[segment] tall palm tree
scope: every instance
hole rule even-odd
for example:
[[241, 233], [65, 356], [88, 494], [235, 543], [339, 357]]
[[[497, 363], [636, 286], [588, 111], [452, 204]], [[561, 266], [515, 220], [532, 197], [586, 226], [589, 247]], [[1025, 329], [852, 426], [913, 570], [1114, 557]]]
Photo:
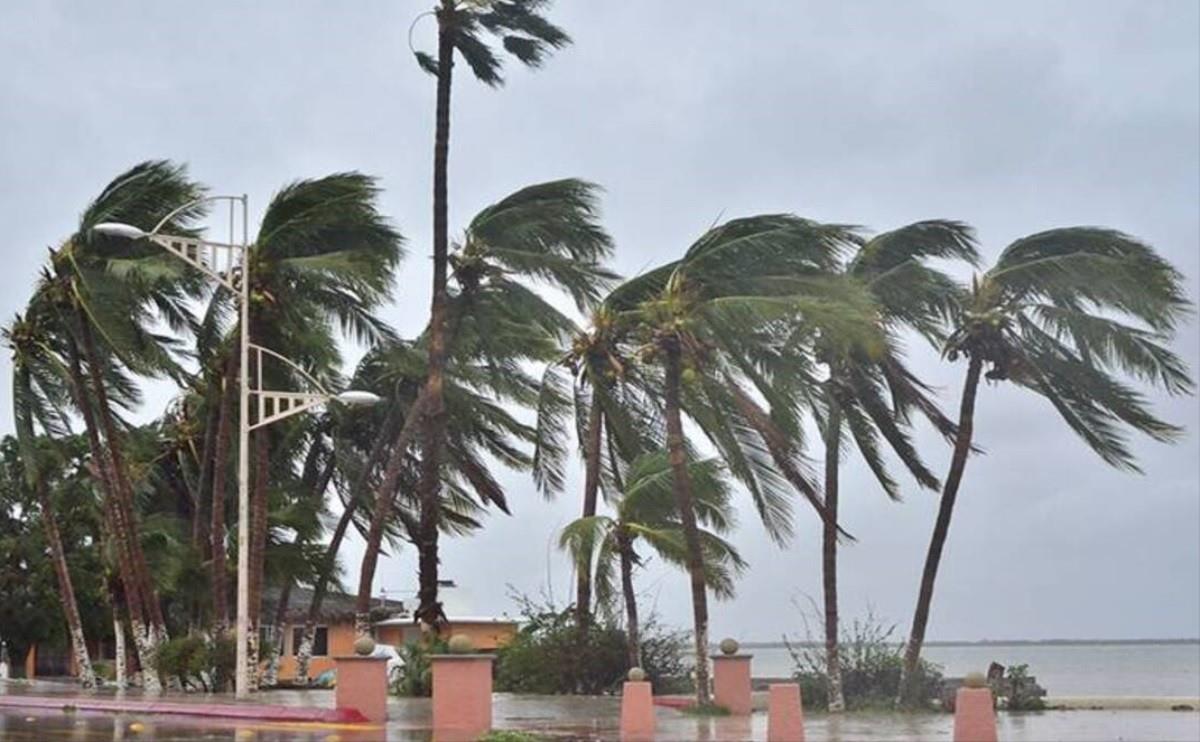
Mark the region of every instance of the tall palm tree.
[[53, 340], [44, 334], [49, 329], [35, 318], [17, 316], [2, 332], [12, 352], [14, 424], [26, 483], [37, 495], [41, 519], [55, 572], [80, 684], [86, 689], [96, 686], [96, 679], [88, 650], [73, 583], [56, 518], [57, 514], [51, 495], [41, 449], [37, 436], [35, 421], [39, 421], [45, 436], [65, 433], [68, 429], [63, 412], [69, 398], [60, 369], [55, 367], [51, 347]]
[[[380, 213], [377, 206], [378, 189], [373, 178], [356, 173], [339, 173], [321, 178], [297, 181], [286, 186], [270, 201], [251, 251], [251, 338], [265, 347], [286, 348], [287, 355], [333, 387], [340, 360], [335, 340], [337, 330], [360, 342], [376, 343], [391, 337], [391, 331], [372, 313], [389, 298], [396, 268], [403, 256], [401, 236]], [[255, 486], [252, 504], [252, 531], [256, 539], [251, 548], [252, 575], [252, 637], [256, 636], [266, 546], [268, 502], [267, 477], [272, 428], [261, 430], [256, 443]], [[293, 386], [304, 382], [287, 373], [275, 383]]]
[[939, 409], [926, 387], [904, 364], [901, 332], [914, 331], [934, 344], [944, 339], [944, 322], [959, 290], [957, 284], [942, 271], [928, 264], [930, 259], [978, 261], [969, 227], [954, 221], [934, 220], [914, 223], [867, 239], [838, 272], [862, 284], [874, 299], [886, 344], [881, 353], [872, 354], [829, 334], [814, 339], [816, 356], [828, 373], [814, 407], [824, 439], [824, 503], [830, 519], [822, 527], [822, 567], [827, 675], [829, 679], [829, 710], [836, 713], [844, 709], [838, 645], [839, 632], [837, 570], [840, 459], [844, 441], [854, 446], [888, 497], [898, 501], [901, 489], [884, 464], [882, 446], [888, 447], [921, 486], [935, 490], [940, 483], [915, 450], [909, 430], [913, 411], [922, 416], [949, 438], [953, 435], [954, 425]]
[[[391, 337], [391, 331], [372, 312], [389, 298], [395, 270], [403, 255], [402, 237], [380, 213], [377, 206], [378, 188], [374, 179], [355, 171], [287, 183], [270, 201], [249, 250], [250, 278], [250, 338], [260, 346], [285, 349], [287, 356], [333, 389], [340, 361], [337, 340], [339, 334], [369, 345]], [[257, 650], [258, 611], [268, 532], [269, 489], [272, 467], [283, 473], [292, 463], [287, 457], [270, 456], [273, 441], [286, 435], [285, 426], [260, 429], [253, 439], [250, 564], [251, 645], [252, 661]], [[213, 478], [214, 508], [222, 492], [232, 426], [231, 413], [221, 413]], [[260, 378], [272, 388], [294, 388], [305, 383], [289, 369], [265, 362]], [[205, 325], [209, 334], [220, 331], [206, 326], [229, 316], [232, 298], [224, 291], [213, 294]], [[212, 546], [214, 554], [224, 551], [224, 524], [214, 519]], [[227, 378], [238, 370], [232, 361], [226, 368]], [[260, 369], [251, 369], [257, 379]]]
[[[625, 612], [628, 663], [632, 667], [641, 665], [639, 621], [632, 571], [644, 562], [635, 549], [642, 541], [667, 562], [686, 568], [687, 552], [671, 485], [672, 473], [666, 452], [660, 451], [640, 456], [630, 464], [622, 493], [614, 501], [614, 516], [593, 515], [578, 518], [563, 529], [559, 545], [571, 554], [578, 571], [594, 572], [597, 604], [610, 608], [617, 602], [613, 571], [617, 569]], [[718, 598], [733, 598], [735, 577], [746, 565], [736, 548], [719, 536], [733, 531], [736, 515], [730, 503], [730, 489], [721, 464], [715, 459], [689, 461], [688, 468], [695, 500], [697, 520], [712, 530], [700, 529], [705, 555], [706, 583]]]
[[[614, 313], [602, 303], [592, 314], [589, 327], [576, 333], [567, 352], [555, 363], [548, 365], [542, 379], [537, 421], [538, 433], [534, 455], [534, 479], [544, 491], [553, 492], [562, 487], [565, 447], [561, 446], [572, 418], [585, 469], [581, 518], [596, 516], [600, 489], [613, 494], [621, 489], [627, 465], [641, 455], [662, 448], [664, 439], [660, 408], [653, 398], [653, 381], [644, 378]], [[593, 586], [591, 569], [576, 569], [575, 611], [580, 628], [590, 625]], [[562, 377], [565, 370], [573, 376], [573, 386]], [[586, 543], [579, 547], [590, 553]]]
[[438, 616], [436, 571], [437, 513], [439, 474], [445, 435], [443, 392], [448, 343], [446, 321], [448, 297], [449, 247], [448, 207], [448, 163], [453, 65], [456, 52], [467, 62], [476, 78], [493, 88], [503, 84], [501, 59], [485, 41], [488, 35], [498, 38], [507, 52], [529, 67], [539, 67], [548, 53], [569, 43], [569, 37], [539, 12], [547, 0], [441, 0], [431, 13], [437, 19], [438, 35], [436, 58], [417, 52], [418, 64], [436, 77], [436, 100], [433, 190], [433, 268], [430, 318], [428, 326], [428, 410], [422, 414], [423, 451], [421, 480], [423, 563], [416, 618], [436, 625]]
[[916, 671], [926, 631], [935, 582], [964, 470], [972, 449], [976, 398], [981, 377], [997, 382], [1008, 381], [1041, 396], [1053, 406], [1065, 423], [1107, 464], [1129, 471], [1140, 471], [1128, 443], [1127, 430], [1137, 431], [1163, 443], [1176, 440], [1183, 430], [1154, 416], [1147, 399], [1120, 377], [1126, 377], [1173, 394], [1188, 394], [1195, 388], [1185, 363], [1166, 346], [1179, 323], [1190, 311], [1181, 275], [1149, 246], [1121, 232], [1091, 227], [1051, 229], [1010, 243], [992, 268], [973, 279], [971, 288], [953, 307], [953, 330], [945, 345], [945, 355], [952, 361], [965, 358], [968, 366], [961, 398], [954, 449], [926, 559], [905, 658], [901, 701], [918, 704]]
[[[660, 367], [668, 453], [673, 472], [672, 483], [688, 553], [688, 568], [692, 590], [698, 703], [708, 704], [708, 616], [703, 550], [688, 473], [683, 421], [685, 412], [716, 448], [732, 475], [746, 486], [769, 534], [780, 542], [791, 533], [791, 513], [788, 484], [800, 491], [824, 518], [818, 487], [804, 469], [796, 410], [802, 399], [813, 394], [815, 376], [796, 364], [801, 357], [792, 346], [795, 326], [842, 337], [863, 348], [876, 348], [880, 345], [871, 299], [856, 283], [830, 275], [840, 252], [855, 241], [854, 231], [835, 225], [823, 225], [789, 215], [763, 215], [734, 220], [709, 230], [689, 248], [683, 258], [625, 283], [610, 296], [610, 303], [635, 329], [642, 346], [642, 362]], [[771, 406], [764, 411], [747, 390], [754, 388]]]
[[[94, 233], [92, 227], [105, 220], [151, 225], [202, 194], [201, 187], [189, 179], [183, 167], [164, 161], [142, 162], [114, 179], [84, 211], [76, 231], [51, 252], [50, 266], [40, 280], [33, 299], [54, 314], [62, 343], [58, 349], [73, 404], [82, 417], [99, 480], [107, 494], [105, 506], [117, 552], [136, 645], [144, 665], [148, 667], [156, 645], [167, 638], [166, 625], [142, 547], [116, 407], [136, 405], [139, 394], [126, 374], [181, 377], [182, 371], [174, 356], [179, 346], [155, 330], [161, 322], [178, 333], [192, 326], [186, 302], [198, 294], [200, 283], [194, 272], [186, 271], [154, 247], [135, 245]], [[166, 227], [176, 233], [187, 233], [193, 220], [204, 212], [196, 207], [177, 212]], [[146, 688], [157, 690], [157, 677], [147, 672]]]
[[[509, 393], [528, 393], [520, 361], [552, 361], [557, 346], [575, 330], [572, 322], [534, 289], [541, 284], [570, 293], [578, 306], [586, 308], [597, 301], [603, 288], [616, 278], [602, 266], [612, 249], [611, 240], [598, 224], [598, 187], [580, 180], [566, 179], [527, 186], [479, 212], [472, 220], [448, 260], [453, 268], [454, 288], [443, 311], [447, 320], [442, 362], [461, 365], [456, 374], [470, 374], [467, 385], [510, 385]], [[429, 381], [435, 331], [431, 322], [418, 341], [429, 358], [422, 365], [423, 381], [415, 394], [396, 397], [402, 409], [378, 485], [359, 578], [356, 611], [363, 622], [370, 606], [370, 592], [386, 525], [393, 514], [397, 485], [411, 446], [434, 404], [435, 395]], [[418, 484], [420, 528], [418, 537], [420, 600], [416, 617], [429, 626], [442, 623], [437, 595], [439, 517], [437, 491], [428, 481], [430, 470], [430, 449], [426, 440], [421, 447], [422, 484]], [[447, 369], [438, 372], [444, 397]]]

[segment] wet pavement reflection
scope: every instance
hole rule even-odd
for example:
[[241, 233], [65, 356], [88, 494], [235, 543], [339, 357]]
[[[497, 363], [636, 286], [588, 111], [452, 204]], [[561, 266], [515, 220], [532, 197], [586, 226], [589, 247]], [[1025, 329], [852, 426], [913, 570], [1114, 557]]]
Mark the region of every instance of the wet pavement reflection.
[[[73, 740], [80, 742], [138, 742], [142, 740], [232, 740], [236, 742], [274, 742], [278, 741], [345, 742], [432, 740], [428, 699], [394, 699], [389, 708], [390, 719], [386, 727], [265, 723], [136, 714], [113, 714], [45, 709], [27, 713], [20, 709], [0, 710], [0, 740], [18, 742]], [[999, 734], [1007, 742], [1126, 740], [1200, 740], [1200, 713], [1159, 711], [1055, 711], [1023, 714], [1001, 714]], [[618, 740], [619, 699], [610, 697], [518, 696], [496, 694], [494, 716], [497, 729], [524, 730], [551, 739]], [[813, 714], [806, 719], [806, 734], [809, 742], [933, 742], [952, 739], [952, 716], [939, 714], [854, 713], [841, 717]], [[727, 740], [761, 740], [766, 738], [766, 715], [760, 712], [748, 717], [694, 717], [661, 707], [656, 712], [658, 739], [715, 742]], [[333, 698], [329, 691], [276, 691], [259, 694], [258, 703], [330, 708]], [[48, 695], [47, 683], [19, 690], [0, 688], [5, 695], [25, 692]], [[226, 697], [176, 696], [170, 700], [230, 702]], [[75, 689], [61, 686], [65, 707]]]

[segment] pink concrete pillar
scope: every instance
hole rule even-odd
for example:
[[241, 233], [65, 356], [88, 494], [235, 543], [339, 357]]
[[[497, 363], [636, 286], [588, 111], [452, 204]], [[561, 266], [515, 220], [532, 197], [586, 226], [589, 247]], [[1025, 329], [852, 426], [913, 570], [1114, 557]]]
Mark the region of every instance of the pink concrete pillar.
[[336, 676], [335, 704], [337, 709], [357, 709], [369, 722], [384, 722], [387, 718], [387, 708], [388, 690], [386, 668], [387, 658], [366, 656], [335, 656]]
[[769, 685], [768, 710], [768, 742], [805, 742], [801, 694], [799, 685], [792, 683], [774, 684]]
[[440, 742], [454, 742], [460, 740], [475, 740], [492, 728], [492, 665], [494, 656], [486, 654], [447, 654], [431, 656], [432, 668], [433, 737]]
[[997, 742], [998, 734], [992, 693], [989, 687], [962, 687], [957, 691], [955, 703], [954, 731], [953, 736], [954, 742]]
[[713, 677], [714, 703], [725, 708], [733, 715], [749, 715], [752, 711], [751, 678], [751, 655], [722, 655], [713, 655]]
[[647, 681], [626, 681], [623, 686], [620, 726], [620, 737], [623, 742], [651, 742], [654, 738], [655, 723], [651, 684]]

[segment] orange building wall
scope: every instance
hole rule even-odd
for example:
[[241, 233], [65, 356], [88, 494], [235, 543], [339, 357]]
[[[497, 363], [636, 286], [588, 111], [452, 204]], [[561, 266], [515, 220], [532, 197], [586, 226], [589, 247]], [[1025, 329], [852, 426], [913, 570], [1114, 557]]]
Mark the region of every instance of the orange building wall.
[[[447, 637], [457, 634], [463, 634], [470, 637], [477, 649], [483, 651], [494, 651], [512, 640], [516, 633], [516, 625], [511, 623], [472, 622], [462, 623], [450, 622], [442, 633]], [[420, 635], [420, 629], [412, 624], [403, 626], [378, 626], [375, 631], [378, 643], [400, 646], [408, 642], [417, 640]]]
[[[334, 669], [335, 664], [333, 658], [340, 655], [352, 655], [355, 637], [352, 622], [327, 625], [328, 639], [328, 654], [324, 656], [314, 656], [309, 661], [309, 677], [314, 678], [328, 670]], [[295, 653], [298, 648], [292, 645], [293, 629], [298, 628], [303, 629], [302, 625], [286, 625], [285, 651], [280, 663], [278, 679], [286, 681], [295, 680], [297, 667]]]
[[[512, 640], [518, 628], [513, 623], [451, 623], [446, 627], [444, 635], [464, 634], [470, 637], [479, 651], [493, 651]], [[328, 656], [314, 657], [309, 662], [309, 677], [314, 678], [327, 670], [334, 669], [333, 657], [354, 654], [353, 646], [355, 639], [352, 621], [327, 626], [328, 636]], [[419, 628], [412, 625], [398, 626], [381, 626], [374, 629], [377, 643], [400, 646], [419, 637]], [[285, 629], [285, 651], [279, 666], [279, 680], [291, 681], [296, 679], [296, 647], [292, 646], [293, 629], [303, 627], [288, 625]]]

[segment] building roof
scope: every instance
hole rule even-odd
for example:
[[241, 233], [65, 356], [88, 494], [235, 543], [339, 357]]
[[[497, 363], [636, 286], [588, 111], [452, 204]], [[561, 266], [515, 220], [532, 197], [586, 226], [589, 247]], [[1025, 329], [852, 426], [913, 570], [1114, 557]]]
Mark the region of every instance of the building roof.
[[[316, 620], [323, 623], [353, 620], [355, 613], [356, 596], [336, 590], [328, 590], [324, 598]], [[291, 589], [285, 612], [285, 623], [296, 624], [304, 622], [313, 600], [314, 590], [305, 587], [295, 586]], [[406, 606], [403, 601], [379, 598], [372, 598], [371, 605], [372, 616], [378, 618], [386, 618], [394, 614], [403, 614]], [[264, 593], [261, 615], [265, 621], [273, 619], [276, 614], [282, 590], [278, 587], [270, 587]]]
[[[452, 624], [519, 624], [520, 620], [507, 616], [447, 616], [447, 623]], [[409, 625], [413, 623], [412, 616], [407, 614], [396, 616], [375, 622], [374, 626], [398, 626]]]

